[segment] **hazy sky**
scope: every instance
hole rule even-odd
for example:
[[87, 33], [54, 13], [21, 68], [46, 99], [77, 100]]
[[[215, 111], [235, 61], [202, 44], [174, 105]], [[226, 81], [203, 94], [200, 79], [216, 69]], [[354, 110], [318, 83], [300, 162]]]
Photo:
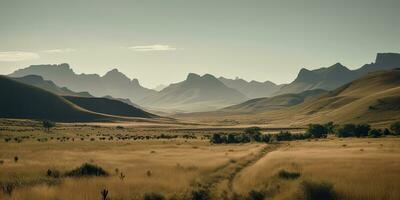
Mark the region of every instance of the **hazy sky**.
[[206, 73], [233, 78], [237, 76], [261, 81], [269, 80], [279, 83], [291, 82], [302, 67], [312, 69], [330, 65], [339, 62], [353, 69], [374, 61], [377, 52], [400, 52], [400, 0], [318, 0], [312, 1], [290, 0], [263, 1], [239, 0], [200, 0], [196, 1], [184, 0], [136, 0], [125, 1], [111, 0], [76, 1], [70, 0], [0, 0], [0, 74], [8, 74], [16, 69], [35, 64], [69, 63], [76, 73], [97, 73], [102, 75], [112, 68], [117, 68], [131, 78], [138, 78], [143, 85], [148, 87], [180, 81], [190, 72], [202, 74]]

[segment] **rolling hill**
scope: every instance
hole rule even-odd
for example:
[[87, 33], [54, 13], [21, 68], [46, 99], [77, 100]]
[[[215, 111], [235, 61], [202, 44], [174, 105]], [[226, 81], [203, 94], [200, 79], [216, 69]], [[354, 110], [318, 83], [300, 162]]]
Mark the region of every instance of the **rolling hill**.
[[130, 117], [151, 118], [157, 116], [130, 105], [117, 100], [105, 98], [88, 97], [66, 96], [62, 96], [66, 99], [76, 105], [83, 108], [94, 112], [112, 115]]
[[319, 88], [315, 90], [308, 90], [301, 93], [295, 94], [285, 94], [272, 97], [268, 97], [252, 99], [240, 104], [235, 105], [231, 106], [221, 109], [221, 111], [225, 112], [236, 113], [258, 113], [263, 112], [280, 109], [290, 107], [302, 103], [307, 100], [311, 99], [311, 98], [319, 96], [328, 92]]
[[185, 111], [200, 111], [213, 110], [244, 101], [248, 99], [246, 96], [234, 89], [228, 87], [212, 75], [208, 74], [201, 76], [190, 72], [185, 81], [170, 85], [154, 95], [148, 97], [139, 102], [142, 105], [155, 108], [171, 109]]
[[0, 99], [0, 117], [5, 118], [39, 119], [47, 119], [57, 121], [75, 122], [78, 121], [94, 121], [109, 120], [110, 117], [85, 110], [75, 105], [61, 97], [54, 94], [48, 91], [13, 80], [4, 76], [0, 76], [0, 89], [2, 92], [2, 96]]
[[222, 77], [219, 77], [218, 80], [219, 80], [227, 86], [229, 87], [237, 90], [248, 97], [252, 99], [253, 98], [268, 97], [275, 93], [279, 90], [281, 86], [269, 81], [262, 82], [254, 81], [249, 81], [249, 82], [243, 79], [238, 78], [234, 79], [230, 79]]
[[393, 70], [374, 72], [366, 75], [334, 90], [320, 96], [290, 107], [276, 110], [257, 113], [234, 113], [218, 111], [212, 114], [208, 113], [194, 113], [178, 116], [185, 119], [205, 122], [226, 121], [235, 121], [246, 124], [268, 124], [281, 125], [285, 126], [290, 125], [296, 126], [311, 123], [320, 123], [332, 121], [339, 123], [357, 122], [378, 123], [386, 124], [400, 119], [400, 69], [393, 69]]

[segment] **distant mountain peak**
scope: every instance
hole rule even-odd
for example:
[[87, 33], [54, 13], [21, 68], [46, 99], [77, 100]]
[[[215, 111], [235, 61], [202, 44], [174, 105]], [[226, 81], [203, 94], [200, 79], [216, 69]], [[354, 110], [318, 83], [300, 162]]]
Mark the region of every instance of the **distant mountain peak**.
[[139, 82], [139, 80], [135, 78], [131, 80], [132, 84], [136, 85], [140, 85]]
[[195, 73], [189, 73], [187, 76], [186, 80], [190, 80], [197, 79], [201, 78], [201, 76]]
[[400, 54], [396, 53], [378, 53], [376, 57], [375, 63], [377, 64], [381, 64], [388, 65], [396, 64], [400, 63]]

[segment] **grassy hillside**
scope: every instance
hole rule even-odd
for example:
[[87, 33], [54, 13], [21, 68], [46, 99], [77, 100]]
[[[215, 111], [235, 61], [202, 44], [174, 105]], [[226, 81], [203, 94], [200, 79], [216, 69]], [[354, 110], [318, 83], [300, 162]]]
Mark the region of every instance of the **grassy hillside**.
[[73, 103], [85, 109], [95, 112], [107, 114], [114, 115], [129, 117], [136, 117], [149, 118], [154, 117], [156, 116], [152, 114], [144, 111], [140, 109], [127, 104], [120, 101], [106, 98], [85, 97], [69, 96], [64, 96], [64, 98]]
[[326, 93], [326, 91], [321, 89], [317, 89], [315, 90], [311, 90], [307, 91], [297, 94], [288, 94], [280, 95], [268, 98], [269, 97], [252, 99], [240, 104], [227, 107], [221, 110], [225, 112], [244, 113], [254, 113], [254, 112], [258, 113], [263, 112], [280, 109], [290, 107], [302, 103], [306, 100]]
[[211, 122], [227, 120], [233, 120], [247, 124], [261, 124], [304, 125], [310, 123], [334, 121], [338, 123], [357, 122], [365, 122], [379, 124], [387, 124], [396, 120], [400, 119], [400, 69], [377, 72], [369, 74], [339, 88], [319, 97], [291, 107], [277, 110], [258, 113], [252, 113], [236, 114], [220, 112], [212, 116], [205, 113], [186, 115], [180, 117], [195, 120], [199, 120], [203, 122]]
[[87, 111], [71, 103], [63, 98], [45, 90], [21, 83], [4, 76], [0, 76], [0, 91], [2, 92], [2, 96], [0, 99], [0, 118], [18, 118], [41, 119], [47, 119], [57, 121], [66, 121], [70, 122], [77, 121], [93, 121], [104, 120], [108, 117]]

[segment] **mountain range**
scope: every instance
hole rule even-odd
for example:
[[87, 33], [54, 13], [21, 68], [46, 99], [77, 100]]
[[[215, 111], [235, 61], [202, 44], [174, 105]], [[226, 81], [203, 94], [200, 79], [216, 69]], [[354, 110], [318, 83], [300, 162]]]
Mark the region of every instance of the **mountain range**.
[[[175, 115], [174, 117], [187, 120], [193, 120], [205, 123], [233, 122], [247, 124], [272, 124], [285, 126], [292, 125], [297, 126], [312, 123], [323, 123], [331, 121], [338, 123], [372, 123], [389, 124], [396, 120], [400, 119], [400, 68], [389, 70], [372, 72], [329, 92], [323, 92], [319, 95], [305, 100], [301, 103], [290, 106], [284, 106], [280, 108], [275, 107], [272, 109], [268, 108], [271, 104], [270, 98], [266, 98], [251, 100], [248, 102], [226, 108], [218, 111], [182, 114]], [[281, 104], [282, 100], [276, 103]], [[278, 96], [271, 99], [280, 97]]]
[[199, 111], [212, 110], [244, 101], [248, 99], [245, 95], [234, 89], [228, 87], [212, 75], [208, 74], [201, 76], [197, 74], [190, 73], [184, 81], [170, 85], [159, 92], [146, 98], [138, 102], [141, 104], [148, 107], [159, 108], [166, 108], [182, 111]]
[[100, 97], [109, 95], [116, 98], [128, 98], [134, 102], [156, 92], [156, 91], [142, 87], [139, 83], [137, 79], [130, 79], [122, 73], [115, 69], [108, 72], [103, 76], [100, 76], [96, 74], [77, 74], [71, 69], [69, 65], [64, 63], [59, 65], [33, 65], [26, 68], [17, 70], [8, 76], [15, 77], [21, 77], [29, 75], [38, 75], [42, 77], [46, 80], [50, 80], [59, 86], [67, 88], [74, 91], [89, 91], [92, 95]]
[[111, 70], [103, 76], [95, 74], [77, 74], [72, 70], [68, 64], [52, 65], [33, 65], [23, 69], [18, 70], [9, 75], [12, 77], [20, 77], [28, 75], [37, 75], [41, 76], [46, 80], [52, 81], [57, 85], [61, 86], [57, 94], [64, 93], [70, 96], [69, 91], [89, 91], [71, 96], [80, 96], [89, 94], [96, 97], [111, 96], [134, 106], [140, 105], [155, 110], [182, 112], [189, 112], [214, 110], [233, 105], [238, 104], [253, 98], [270, 97], [286, 94], [295, 94], [310, 90], [333, 90], [371, 72], [391, 69], [400, 66], [400, 54], [394, 53], [378, 53], [375, 62], [363, 65], [360, 69], [351, 70], [339, 63], [337, 63], [329, 67], [325, 67], [314, 70], [301, 69], [294, 81], [288, 84], [278, 85], [268, 81], [263, 82], [251, 81], [246, 81], [242, 79], [230, 79], [222, 77], [216, 78], [212, 75], [208, 74], [201, 76], [191, 72], [184, 81], [177, 83], [171, 84], [160, 91], [153, 90], [142, 87], [137, 79], [131, 79], [116, 69]]

